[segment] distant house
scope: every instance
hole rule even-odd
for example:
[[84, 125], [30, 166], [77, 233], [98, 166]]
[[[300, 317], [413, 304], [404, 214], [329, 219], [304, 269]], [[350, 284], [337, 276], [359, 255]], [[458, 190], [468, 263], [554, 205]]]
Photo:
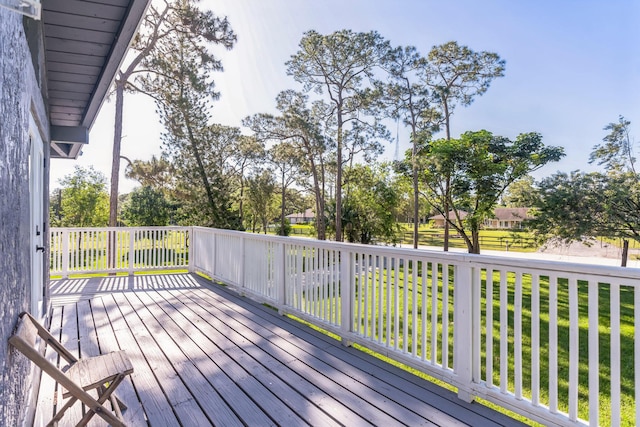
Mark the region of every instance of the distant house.
[[296, 213], [285, 216], [289, 220], [290, 224], [299, 224], [312, 222], [315, 218], [315, 214], [311, 208], [310, 208], [301, 213]]
[[[445, 219], [444, 215], [440, 214], [438, 214], [433, 216], [429, 217], [429, 221], [433, 221], [433, 226], [436, 228], [444, 228], [445, 224]], [[463, 211], [459, 211], [459, 213], [460, 219], [464, 220], [467, 216], [467, 212]], [[453, 211], [449, 211], [449, 219], [453, 221], [456, 219], [456, 215]]]
[[[524, 220], [530, 218], [528, 215], [529, 208], [496, 208], [494, 212], [494, 217], [485, 220], [483, 224], [483, 228], [496, 229], [521, 229]], [[444, 216], [440, 214], [436, 214], [428, 219], [433, 222], [435, 228], [444, 228]], [[460, 218], [464, 220], [468, 213], [464, 211], [459, 211]], [[455, 220], [455, 213], [451, 210], [448, 215], [451, 220]]]
[[521, 229], [523, 221], [529, 217], [528, 212], [531, 208], [496, 208], [494, 214], [494, 218], [486, 219], [484, 223], [484, 228], [501, 229]]

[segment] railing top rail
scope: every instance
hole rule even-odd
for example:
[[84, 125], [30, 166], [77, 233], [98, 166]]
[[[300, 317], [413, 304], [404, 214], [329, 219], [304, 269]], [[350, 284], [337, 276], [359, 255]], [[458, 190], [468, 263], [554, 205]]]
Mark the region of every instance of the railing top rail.
[[50, 231], [117, 231], [144, 230], [184, 230], [188, 230], [192, 228], [188, 226], [136, 226], [134, 227], [51, 227]]
[[327, 249], [338, 249], [377, 255], [382, 255], [411, 258], [413, 259], [427, 257], [431, 260], [438, 261], [451, 265], [468, 264], [482, 268], [525, 270], [529, 272], [536, 271], [543, 271], [547, 273], [590, 275], [611, 278], [619, 278], [629, 280], [640, 280], [640, 269], [624, 267], [574, 263], [564, 261], [542, 260], [527, 258], [524, 254], [522, 258], [488, 255], [437, 251], [422, 249], [402, 248], [329, 241], [321, 241], [306, 237], [289, 237], [247, 233], [240, 231], [213, 229], [202, 227], [194, 227], [194, 229], [215, 231], [215, 233], [259, 240], [294, 244], [298, 241], [302, 244]]

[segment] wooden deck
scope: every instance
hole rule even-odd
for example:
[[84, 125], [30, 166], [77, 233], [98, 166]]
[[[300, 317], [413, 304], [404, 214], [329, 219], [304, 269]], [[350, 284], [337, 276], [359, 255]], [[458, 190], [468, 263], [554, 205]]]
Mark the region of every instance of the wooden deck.
[[[458, 399], [455, 394], [319, 333], [270, 309], [195, 275], [168, 275], [59, 280], [52, 283], [52, 323], [50, 329], [69, 348], [83, 357], [120, 349], [126, 349], [134, 365], [134, 372], [118, 389], [118, 395], [130, 408], [124, 413], [130, 426], [201, 426], [330, 425], [491, 426], [522, 425], [477, 403], [468, 404]], [[48, 421], [54, 411], [56, 386], [49, 378], [43, 376], [36, 416]], [[77, 404], [63, 420], [67, 424], [80, 418], [82, 407]], [[91, 425], [101, 425], [101, 419]]]

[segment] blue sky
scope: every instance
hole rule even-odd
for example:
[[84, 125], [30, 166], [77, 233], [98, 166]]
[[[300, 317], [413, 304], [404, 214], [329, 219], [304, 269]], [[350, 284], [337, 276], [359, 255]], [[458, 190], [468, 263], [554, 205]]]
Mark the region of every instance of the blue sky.
[[[313, 29], [324, 34], [347, 28], [356, 31], [376, 30], [394, 45], [415, 45], [425, 56], [432, 46], [454, 40], [475, 50], [494, 51], [506, 60], [505, 76], [494, 81], [489, 91], [467, 108], [457, 108], [452, 119], [452, 134], [456, 135], [469, 130], [487, 129], [495, 134], [513, 138], [519, 133], [533, 131], [541, 133], [546, 144], [563, 146], [567, 155], [561, 162], [547, 166], [535, 175], [538, 179], [559, 170], [594, 169], [588, 162], [589, 153], [605, 134], [602, 128], [622, 115], [632, 121], [632, 129], [640, 142], [640, 2], [630, 0], [608, 1], [570, 0], [552, 1], [538, 0], [469, 1], [399, 0], [390, 1], [340, 0], [204, 0], [202, 5], [221, 15], [227, 15], [238, 36], [238, 43], [232, 51], [218, 51], [226, 70], [215, 77], [222, 98], [214, 106], [213, 121], [238, 127], [242, 118], [260, 112], [273, 112], [276, 96], [282, 89], [302, 89], [286, 72], [285, 62], [295, 52], [303, 32]], [[161, 153], [159, 136], [162, 129], [158, 123], [153, 103], [140, 96], [129, 96], [125, 101], [124, 136], [121, 153], [131, 158], [147, 159]], [[113, 128], [113, 104], [105, 103], [90, 136], [90, 142], [77, 162], [53, 161], [51, 187], [56, 187], [58, 179], [72, 171], [74, 164], [91, 165], [109, 175]], [[137, 183], [122, 179], [121, 192], [130, 191]], [[405, 133], [399, 132], [400, 149], [404, 150], [409, 144]], [[390, 144], [383, 158], [391, 159], [396, 148]]]

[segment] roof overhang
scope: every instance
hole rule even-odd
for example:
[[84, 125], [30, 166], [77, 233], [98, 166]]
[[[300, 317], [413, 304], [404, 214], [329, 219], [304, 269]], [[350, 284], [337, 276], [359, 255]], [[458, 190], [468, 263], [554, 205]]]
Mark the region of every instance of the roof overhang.
[[107, 95], [111, 85], [142, 20], [150, 0], [94, 0], [90, 2], [74, 0], [42, 0], [42, 19], [44, 26], [47, 96], [51, 128], [51, 158], [76, 158], [81, 154], [82, 146], [88, 143], [88, 134]]

